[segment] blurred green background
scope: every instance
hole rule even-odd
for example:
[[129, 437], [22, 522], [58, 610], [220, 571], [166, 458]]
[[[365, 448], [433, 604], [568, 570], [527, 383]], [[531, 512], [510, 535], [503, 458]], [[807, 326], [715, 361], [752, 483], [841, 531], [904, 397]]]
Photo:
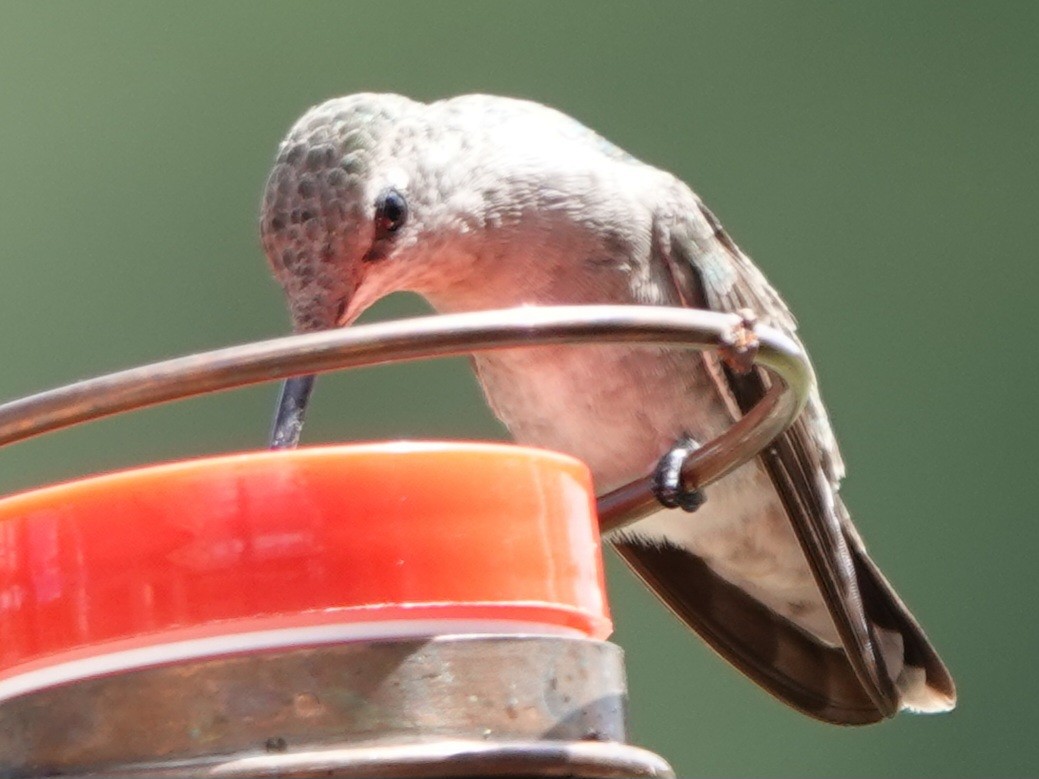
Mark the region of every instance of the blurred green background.
[[[1033, 3], [426, 3], [2, 3], [0, 16], [0, 396], [10, 398], [112, 369], [286, 332], [287, 318], [258, 246], [255, 213], [276, 144], [295, 118], [316, 101], [359, 90], [395, 90], [423, 100], [479, 90], [532, 98], [569, 112], [629, 151], [688, 180], [783, 292], [801, 320], [851, 471], [844, 492], [876, 557], [925, 624], [960, 682], [961, 708], [947, 717], [903, 717], [868, 729], [844, 730], [817, 724], [781, 707], [719, 661], [610, 561], [618, 641], [628, 652], [634, 740], [669, 757], [681, 775], [882, 776], [1032, 775], [1039, 752], [1035, 663], [1038, 525], [1033, 465], [1037, 355], [1032, 302], [1037, 290], [1037, 99], [1039, 7]], [[263, 386], [105, 421], [0, 450], [0, 491], [6, 492], [85, 473], [189, 455], [263, 446], [275, 388]], [[462, 359], [344, 374], [322, 382], [307, 431], [309, 442], [401, 437], [502, 437]], [[421, 303], [408, 298], [385, 301], [367, 319], [421, 312]]]

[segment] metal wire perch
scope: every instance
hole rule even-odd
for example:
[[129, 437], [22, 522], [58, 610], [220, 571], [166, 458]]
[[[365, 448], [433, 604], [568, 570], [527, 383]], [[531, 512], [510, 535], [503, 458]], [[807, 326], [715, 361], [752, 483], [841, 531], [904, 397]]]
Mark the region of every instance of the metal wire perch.
[[[204, 352], [129, 369], [70, 384], [0, 405], [0, 446], [106, 416], [189, 397], [299, 375], [533, 345], [621, 342], [705, 350], [731, 348], [747, 330], [748, 316], [671, 307], [586, 305], [518, 308], [421, 317], [285, 337]], [[806, 357], [797, 343], [771, 327], [755, 326], [753, 361], [777, 377], [765, 397], [724, 433], [703, 445], [686, 462], [681, 476], [690, 490], [708, 485], [754, 457], [797, 418], [807, 399], [812, 380]], [[602, 531], [615, 530], [652, 512], [657, 506], [651, 473], [597, 499]]]

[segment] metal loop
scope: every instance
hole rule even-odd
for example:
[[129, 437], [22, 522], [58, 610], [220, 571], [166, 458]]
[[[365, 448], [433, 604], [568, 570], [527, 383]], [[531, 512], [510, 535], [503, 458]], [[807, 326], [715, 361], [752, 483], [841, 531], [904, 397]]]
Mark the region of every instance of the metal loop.
[[[285, 337], [194, 354], [85, 380], [0, 405], [0, 446], [87, 421], [151, 405], [298, 375], [532, 345], [620, 342], [707, 350], [728, 348], [745, 324], [744, 316], [691, 309], [649, 306], [579, 306], [528, 307], [421, 317]], [[801, 346], [779, 331], [760, 325], [753, 330], [758, 342], [754, 362], [778, 377], [762, 400], [723, 434], [701, 446], [687, 461], [682, 477], [688, 485], [700, 489], [748, 461], [790, 425], [804, 407], [811, 385], [811, 372]], [[598, 498], [601, 528], [612, 531], [659, 508], [652, 491], [651, 474]]]

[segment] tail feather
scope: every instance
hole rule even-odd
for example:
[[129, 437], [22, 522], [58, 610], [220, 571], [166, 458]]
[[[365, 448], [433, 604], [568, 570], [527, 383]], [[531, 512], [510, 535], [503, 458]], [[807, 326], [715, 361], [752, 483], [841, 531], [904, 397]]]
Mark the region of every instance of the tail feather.
[[867, 618], [873, 626], [882, 649], [886, 671], [899, 693], [901, 708], [920, 713], [936, 713], [954, 709], [956, 702], [955, 684], [948, 670], [934, 649], [923, 630], [867, 553], [860, 538], [852, 531], [846, 533], [849, 548], [852, 553], [857, 582]]
[[700, 558], [688, 550], [677, 546], [645, 543], [635, 540], [617, 540], [614, 544], [621, 556], [667, 606], [688, 626], [697, 632], [714, 651], [779, 700], [809, 716], [829, 723], [845, 725], [864, 725], [882, 720], [888, 712], [881, 711], [862, 685], [844, 650], [817, 640], [719, 576]]
[[[771, 610], [713, 572], [705, 562], [687, 549], [667, 544], [653, 544], [629, 538], [613, 542], [621, 556], [675, 614], [706, 641], [721, 656], [778, 699], [809, 716], [838, 725], [864, 725], [879, 721], [893, 713], [896, 708], [882, 709], [864, 685], [845, 649], [818, 639]], [[898, 697], [897, 708], [918, 712], [939, 712], [953, 709], [957, 697], [953, 680], [922, 630], [865, 551], [860, 539], [851, 530], [848, 539], [858, 589], [874, 643], [878, 646], [884, 674], [890, 678]]]

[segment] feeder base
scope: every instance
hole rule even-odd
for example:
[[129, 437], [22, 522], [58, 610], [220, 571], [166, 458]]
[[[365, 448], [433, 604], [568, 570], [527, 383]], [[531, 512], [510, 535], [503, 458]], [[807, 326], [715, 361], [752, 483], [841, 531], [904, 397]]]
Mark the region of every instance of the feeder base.
[[16, 779], [51, 776], [190, 777], [465, 777], [476, 776], [665, 777], [674, 775], [661, 757], [626, 744], [626, 689], [621, 649], [610, 643], [575, 637], [499, 634], [442, 636], [348, 643], [212, 658], [123, 672], [26, 694], [0, 703], [0, 776]]

